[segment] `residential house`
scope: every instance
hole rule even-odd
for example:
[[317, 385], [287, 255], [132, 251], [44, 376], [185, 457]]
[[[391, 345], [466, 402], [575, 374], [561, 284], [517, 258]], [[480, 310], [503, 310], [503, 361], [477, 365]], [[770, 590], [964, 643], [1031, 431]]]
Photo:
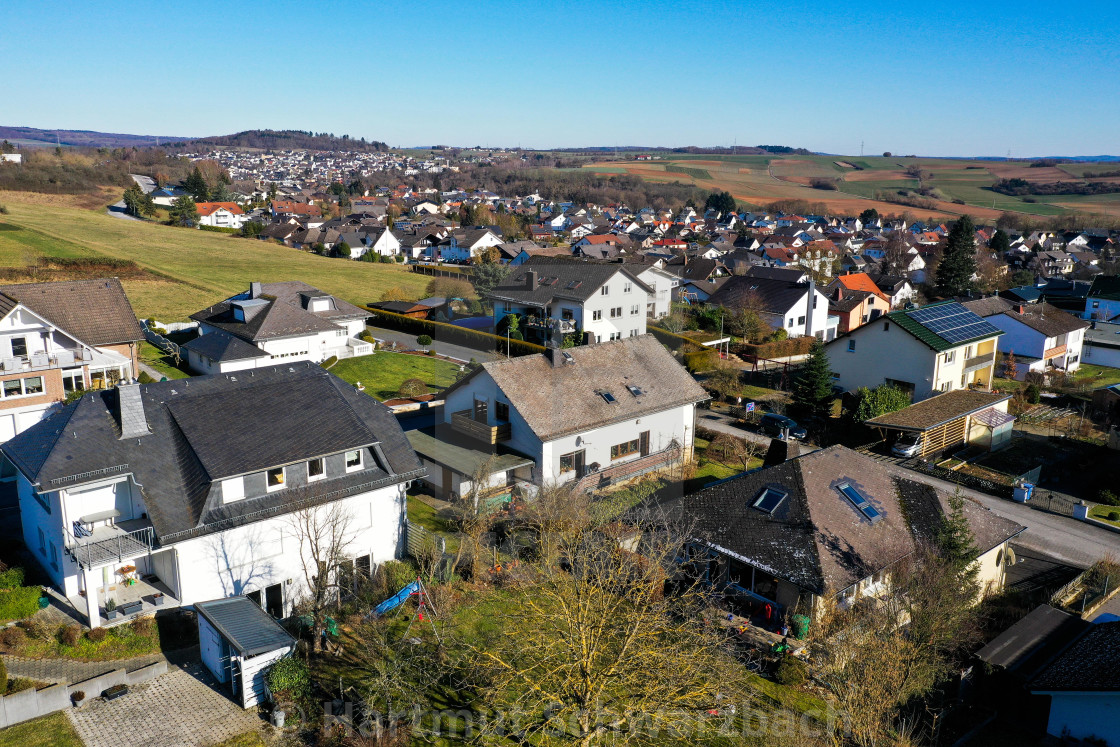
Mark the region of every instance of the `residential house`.
[[[374, 345], [356, 338], [364, 331], [369, 312], [299, 281], [273, 283], [251, 283], [249, 290], [191, 315], [191, 319], [199, 322], [199, 336], [185, 345], [190, 367], [200, 373], [221, 373], [306, 360], [318, 363], [332, 357], [345, 358], [371, 354]], [[250, 356], [251, 351], [240, 345], [226, 343], [209, 335], [237, 338], [268, 356]], [[227, 352], [235, 357], [228, 359], [222, 356]]]
[[1093, 365], [1120, 368], [1120, 323], [1112, 323], [1097, 321], [1092, 321], [1089, 329], [1085, 330], [1083, 345], [1083, 360]]
[[887, 296], [891, 304], [891, 308], [896, 309], [900, 308], [911, 302], [917, 293], [911, 281], [905, 277], [874, 273], [868, 273], [876, 285]]
[[814, 336], [823, 341], [835, 339], [840, 321], [839, 317], [829, 314], [829, 298], [803, 271], [794, 269], [756, 268], [763, 271], [756, 275], [753, 267], [749, 274], [730, 277], [707, 300], [712, 306], [724, 306], [733, 311], [752, 310], [774, 329], [784, 329], [790, 337]]
[[434, 254], [434, 258], [442, 261], [463, 262], [468, 262], [472, 259], [479, 256], [488, 248], [498, 246], [504, 242], [499, 234], [494, 232], [493, 227], [472, 227], [466, 229], [454, 231], [430, 249], [430, 253]]
[[[393, 231], [385, 227], [367, 226], [361, 226], [357, 232], [365, 238], [360, 247], [351, 246], [351, 257], [355, 259], [368, 252], [387, 257], [392, 257], [401, 253], [402, 244]], [[358, 254], [354, 255], [356, 250]]]
[[551, 485], [581, 479], [580, 488], [597, 486], [603, 481], [623, 480], [691, 458], [695, 428], [695, 405], [709, 396], [654, 336], [644, 335], [562, 350], [552, 343], [546, 353], [487, 363], [445, 391], [444, 426], [479, 441], [483, 446], [507, 451], [533, 459], [532, 482], [537, 485]]
[[[947, 495], [926, 484], [907, 479], [887, 465], [842, 446], [833, 446], [719, 482], [669, 503], [670, 515], [679, 516], [695, 535], [687, 554], [689, 565], [702, 581], [731, 595], [757, 611], [769, 606], [771, 620], [791, 614], [815, 615], [825, 600], [834, 600], [843, 609], [865, 597], [877, 597], [891, 593], [891, 572], [898, 562], [914, 554], [923, 542], [933, 542], [950, 512]], [[980, 583], [985, 590], [998, 591], [1004, 587], [1008, 542], [1026, 529], [966, 500], [964, 508], [979, 554], [976, 561]]]
[[563, 334], [580, 334], [588, 342], [602, 342], [646, 334], [647, 305], [656, 302], [656, 291], [639, 279], [630, 266], [620, 263], [597, 263], [573, 260], [534, 258], [521, 265], [487, 295], [494, 305], [495, 326], [508, 314], [520, 316], [520, 328], [526, 339], [548, 340], [553, 332], [554, 322], [558, 323]]
[[139, 375], [138, 349], [143, 333], [119, 279], [101, 279], [4, 285], [0, 287], [0, 443], [36, 424], [68, 397], [84, 390], [101, 389], [132, 380]]
[[1095, 625], [1089, 626], [1078, 639], [1055, 656], [1028, 685], [1032, 695], [1046, 697], [1049, 701], [1047, 733], [1055, 738], [1083, 740], [1088, 743], [1111, 745], [1120, 744], [1120, 621], [1098, 620]]
[[240, 206], [232, 202], [200, 202], [195, 204], [199, 215], [198, 225], [228, 228], [240, 229], [246, 220], [245, 214]]
[[331, 511], [345, 518], [346, 556], [356, 571], [367, 574], [382, 562], [401, 556], [406, 509], [405, 487], [425, 472], [388, 408], [311, 362], [297, 362], [248, 372], [133, 385], [88, 394], [0, 447], [16, 470], [23, 542], [39, 559], [50, 582], [94, 628], [102, 624], [110, 598], [121, 612], [153, 612], [151, 594], [162, 593], [165, 607], [218, 598], [247, 594], [277, 618], [287, 616], [306, 589], [305, 565], [312, 561], [296, 523], [322, 525]]
[[890, 303], [886, 296], [865, 273], [852, 273], [837, 277], [826, 289], [829, 300], [829, 314], [839, 317], [838, 333], [844, 333], [876, 319], [890, 311]]
[[1046, 303], [1013, 303], [1001, 297], [994, 296], [966, 302], [962, 304], [1004, 332], [1000, 345], [1006, 354], [1013, 354], [1018, 365], [1017, 378], [1023, 381], [1028, 373], [1046, 373], [1049, 368], [1069, 372], [1076, 371], [1080, 366], [1085, 332], [1090, 323]]
[[150, 194], [155, 204], [166, 207], [170, 207], [177, 198], [189, 195], [186, 191], [180, 187], [164, 186], [153, 190]]
[[649, 318], [659, 319], [671, 313], [671, 306], [676, 290], [682, 282], [680, 278], [664, 267], [658, 262], [653, 263], [639, 262], [627, 262], [627, 267], [639, 280], [652, 289], [653, 293], [646, 307], [646, 313]]
[[1094, 278], [1085, 300], [1084, 313], [1084, 319], [1112, 322], [1120, 316], [1120, 276], [1106, 276], [1102, 275]]
[[957, 302], [948, 301], [890, 313], [874, 323], [865, 325], [840, 336], [826, 347], [835, 384], [844, 391], [853, 391], [861, 387], [873, 388], [885, 383], [894, 385], [910, 394], [913, 401], [920, 401], [941, 392], [970, 387], [989, 387], [994, 376], [997, 353], [997, 338], [1004, 332]]

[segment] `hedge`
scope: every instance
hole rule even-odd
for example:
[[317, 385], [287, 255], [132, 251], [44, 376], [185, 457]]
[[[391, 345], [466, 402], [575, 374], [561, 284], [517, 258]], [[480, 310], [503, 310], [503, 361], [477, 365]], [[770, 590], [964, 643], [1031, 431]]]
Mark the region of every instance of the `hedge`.
[[22, 586], [24, 578], [24, 570], [20, 567], [12, 567], [0, 574], [0, 590], [10, 590], [18, 588]]
[[754, 344], [742, 344], [735, 347], [735, 354], [742, 356], [754, 356], [765, 359], [773, 359], [788, 356], [809, 354], [816, 337], [808, 336], [802, 336], [778, 341]]
[[704, 346], [689, 338], [652, 325], [647, 325], [648, 332], [673, 351], [683, 348], [687, 351], [693, 351], [702, 350]]
[[707, 349], [703, 350], [695, 351], [685, 353], [684, 358], [686, 367], [690, 373], [695, 373], [709, 371], [715, 368], [719, 360], [718, 353], [713, 349]]
[[6, 590], [0, 590], [0, 622], [25, 619], [35, 614], [39, 607], [39, 599], [42, 594], [40, 587], [22, 587]]
[[[445, 323], [415, 318], [365, 306], [364, 308], [384, 326], [403, 332], [415, 335], [426, 335], [437, 341], [463, 345], [477, 349], [505, 351], [506, 337], [477, 331]], [[509, 339], [509, 354], [517, 356], [541, 353], [545, 351], [544, 347], [536, 344]]]
[[206, 231], [229, 234], [240, 234], [240, 229], [229, 227], [213, 226], [201, 224], [197, 226], [199, 230]]

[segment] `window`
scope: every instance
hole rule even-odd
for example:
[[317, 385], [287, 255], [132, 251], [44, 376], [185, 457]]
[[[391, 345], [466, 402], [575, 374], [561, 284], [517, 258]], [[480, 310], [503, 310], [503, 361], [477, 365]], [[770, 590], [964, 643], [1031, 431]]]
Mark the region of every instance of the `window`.
[[311, 481], [325, 477], [324, 460], [321, 458], [308, 461], [307, 466], [308, 480]]
[[42, 528], [38, 528], [38, 534], [39, 552], [45, 556], [46, 554], [46, 542], [44, 533]]
[[597, 392], [604, 400], [608, 404], [614, 404], [616, 401], [616, 399], [610, 391], [601, 390]]
[[609, 295], [609, 286], [607, 285], [603, 285], [600, 291], [601, 295]]
[[495, 416], [498, 421], [503, 422], [509, 422], [509, 407], [508, 403], [500, 402], [495, 402]]
[[65, 393], [69, 394], [75, 391], [79, 391], [84, 390], [84, 378], [81, 369], [70, 369], [62, 371], [62, 375]]
[[59, 570], [59, 558], [58, 549], [53, 540], [50, 544], [50, 562], [52, 566], [55, 570]]
[[629, 335], [630, 337], [634, 337], [638, 336], [639, 332], [637, 329], [631, 329]]
[[791, 317], [788, 319], [788, 323], [787, 325], [789, 328], [793, 328], [794, 324], [794, 319], [795, 318]]
[[594, 310], [592, 317], [593, 321], [602, 321], [602, 310]]
[[23, 358], [27, 357], [27, 352], [26, 337], [17, 337], [15, 338], [11, 338], [11, 344], [12, 356], [18, 358]]
[[611, 447], [611, 459], [616, 460], [639, 452], [639, 439], [634, 439]]
[[41, 376], [20, 379], [16, 379], [4, 381], [0, 390], [4, 398], [42, 393], [44, 390], [44, 382]]
[[943, 362], [947, 364], [954, 362], [955, 358], [955, 351], [949, 351], [943, 354]]
[[624, 293], [628, 293], [632, 292], [632, 290], [633, 286], [631, 282], [626, 282], [624, 285]]
[[576, 465], [576, 460], [577, 452], [561, 455], [560, 460], [560, 472], [562, 473], [575, 471]]
[[882, 518], [882, 514], [872, 505], [868, 499], [849, 483], [840, 483], [837, 488], [853, 505], [859, 511], [874, 524]]
[[848, 342], [848, 348], [847, 348], [849, 352], [855, 352], [856, 348], [856, 340], [850, 339]]
[[361, 450], [353, 450], [345, 453], [345, 462], [347, 472], [362, 468], [362, 455]]
[[787, 496], [786, 492], [776, 488], [766, 486], [763, 490], [752, 504], [753, 507], [772, 515], [773, 513]]
[[2, 397], [20, 396], [23, 392], [21, 380], [16, 379], [14, 380], [8, 380], [3, 382]]
[[803, 325], [805, 322], [805, 316], [800, 316], [798, 319], [798, 325]]
[[277, 490], [283, 487], [285, 482], [284, 467], [268, 470], [266, 473], [266, 484], [269, 491]]
[[630, 312], [631, 316], [638, 315], [640, 312], [640, 305], [633, 305]]
[[32, 378], [23, 379], [24, 394], [33, 394], [42, 393], [44, 390], [43, 377], [30, 377]]
[[613, 307], [610, 312], [610, 318], [619, 318], [623, 316], [623, 307]]

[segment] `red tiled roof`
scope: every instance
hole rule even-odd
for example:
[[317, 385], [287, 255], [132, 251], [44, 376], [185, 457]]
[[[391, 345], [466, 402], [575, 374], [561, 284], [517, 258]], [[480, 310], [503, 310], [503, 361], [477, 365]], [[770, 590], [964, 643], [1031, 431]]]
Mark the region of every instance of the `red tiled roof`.
[[229, 212], [235, 215], [240, 215], [245, 213], [236, 203], [230, 202], [198, 202], [196, 206], [199, 216], [208, 216], [220, 209], [225, 209]]

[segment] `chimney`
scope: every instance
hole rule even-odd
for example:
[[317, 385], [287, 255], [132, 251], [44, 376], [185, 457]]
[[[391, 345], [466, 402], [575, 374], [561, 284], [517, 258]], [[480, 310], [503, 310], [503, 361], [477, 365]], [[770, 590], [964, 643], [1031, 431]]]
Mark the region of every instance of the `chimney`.
[[529, 290], [536, 290], [538, 286], [537, 272], [533, 270], [526, 271], [525, 282], [525, 287]]
[[546, 349], [545, 354], [554, 369], [562, 366], [564, 362], [564, 357], [561, 352], [562, 336], [559, 320], [551, 320], [550, 325], [552, 334], [545, 344]]
[[771, 467], [781, 464], [790, 459], [794, 459], [800, 456], [800, 449], [796, 441], [789, 439], [773, 438], [764, 459], [763, 467]]
[[261, 295], [261, 282], [251, 282], [250, 287], [250, 298], [253, 299], [259, 298]]
[[807, 321], [805, 331], [805, 336], [811, 336], [814, 334], [813, 325], [813, 320], [816, 303], [816, 294], [815, 281], [811, 271], [808, 275], [808, 283], [809, 295], [807, 305], [808, 307], [806, 319]]

